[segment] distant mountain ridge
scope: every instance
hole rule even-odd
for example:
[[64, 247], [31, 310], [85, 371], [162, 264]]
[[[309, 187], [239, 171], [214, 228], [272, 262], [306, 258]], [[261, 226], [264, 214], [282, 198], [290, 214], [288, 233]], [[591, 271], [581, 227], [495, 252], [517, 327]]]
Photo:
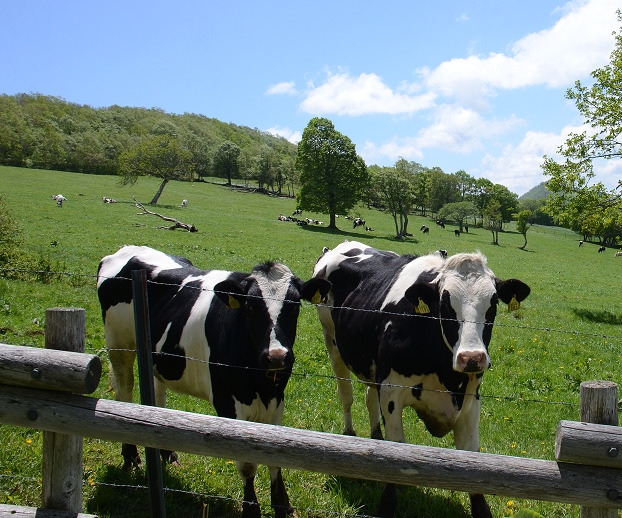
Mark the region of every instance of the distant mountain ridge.
[[521, 200], [525, 200], [527, 199], [538, 200], [546, 198], [550, 192], [546, 187], [546, 182], [541, 182], [540, 184], [534, 187], [524, 194], [518, 198]]

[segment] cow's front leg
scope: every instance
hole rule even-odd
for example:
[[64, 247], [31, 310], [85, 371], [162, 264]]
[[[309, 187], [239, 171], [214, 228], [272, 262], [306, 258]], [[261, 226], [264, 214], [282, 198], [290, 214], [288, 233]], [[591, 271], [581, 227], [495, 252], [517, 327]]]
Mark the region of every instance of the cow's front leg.
[[290, 504], [282, 476], [281, 468], [277, 467], [269, 467], [271, 482], [271, 504], [275, 511], [275, 518], [285, 518], [288, 516], [295, 516], [295, 509]]
[[[479, 424], [481, 408], [481, 400], [476, 396], [467, 394], [476, 394], [477, 386], [471, 387], [474, 383], [470, 383], [468, 387], [461, 413], [454, 426], [454, 440], [456, 448], [461, 450], [479, 452]], [[473, 518], [493, 518], [490, 509], [483, 494], [470, 494], [471, 510]]]
[[254, 487], [254, 481], [257, 470], [257, 464], [238, 461], [236, 461], [236, 465], [243, 482], [244, 490], [244, 494], [242, 508], [242, 518], [260, 518], [261, 514]]
[[[118, 350], [112, 347], [109, 351], [111, 384], [115, 394], [115, 401], [132, 402], [132, 398], [134, 383], [134, 374], [133, 369], [136, 353], [128, 350]], [[132, 444], [122, 444], [123, 470], [128, 470], [140, 466], [141, 460], [136, 445]], [[107, 333], [106, 341], [110, 343], [114, 342], [114, 338]], [[133, 348], [133, 343], [129, 345]]]
[[382, 440], [383, 438], [380, 421], [381, 416], [378, 389], [376, 384], [368, 384], [366, 392], [366, 403], [369, 415], [370, 425], [370, 435], [372, 439], [377, 439]]
[[[403, 401], [401, 395], [401, 388], [395, 388], [390, 385], [379, 385], [379, 399], [381, 412], [384, 420], [385, 428], [385, 435], [387, 440], [398, 442], [405, 442], [402, 417], [403, 405]], [[394, 516], [397, 508], [397, 485], [388, 483], [383, 491], [378, 509], [376, 514], [382, 518], [390, 518]]]
[[[155, 405], [161, 408], [166, 408], [166, 385], [156, 377], [154, 377], [154, 387]], [[176, 466], [181, 466], [178, 456], [175, 451], [161, 449], [160, 453], [163, 465], [169, 463]]]
[[343, 435], [356, 435], [353, 425], [352, 414], [351, 410], [353, 402], [353, 390], [350, 371], [343, 361], [336, 346], [333, 342], [334, 338], [326, 337], [326, 343], [330, 358], [333, 370], [337, 379], [337, 384], [338, 394], [342, 407], [344, 419], [344, 424]]

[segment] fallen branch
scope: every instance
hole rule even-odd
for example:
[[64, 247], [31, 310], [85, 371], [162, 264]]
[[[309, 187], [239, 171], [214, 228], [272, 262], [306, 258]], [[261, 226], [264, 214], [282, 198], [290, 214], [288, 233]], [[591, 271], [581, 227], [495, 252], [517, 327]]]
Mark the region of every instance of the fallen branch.
[[183, 223], [176, 219], [168, 217], [162, 215], [148, 210], [140, 203], [136, 201], [135, 197], [133, 197], [134, 202], [136, 207], [140, 208], [143, 212], [137, 214], [142, 215], [148, 214], [157, 216], [163, 219], [163, 220], [173, 222], [174, 224], [170, 226], [156, 227], [157, 228], [172, 230], [179, 228], [183, 228], [189, 232], [196, 232], [199, 230], [193, 225]]

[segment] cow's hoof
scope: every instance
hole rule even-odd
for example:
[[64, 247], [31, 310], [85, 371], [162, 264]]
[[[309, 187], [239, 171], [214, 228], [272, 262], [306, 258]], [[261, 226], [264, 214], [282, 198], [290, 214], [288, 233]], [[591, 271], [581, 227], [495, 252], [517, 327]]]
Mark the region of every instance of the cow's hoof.
[[295, 508], [291, 506], [274, 506], [275, 518], [297, 518], [297, 516]]
[[473, 518], [493, 518], [489, 507], [485, 499], [484, 495], [480, 494], [470, 494], [471, 506], [471, 513]]
[[130, 471], [135, 468], [137, 469], [140, 467], [141, 461], [140, 457], [136, 457], [134, 458], [126, 458], [122, 467], [123, 472], [124, 471]]
[[243, 503], [242, 518], [261, 518], [261, 513], [259, 505], [257, 502], [245, 502]]
[[162, 450], [160, 452], [163, 464], [170, 464], [174, 466], [183, 467], [179, 460], [177, 453], [173, 451], [167, 450]]
[[378, 509], [376, 515], [380, 518], [391, 518], [394, 516], [397, 506], [397, 488], [395, 484], [387, 484], [382, 494]]
[[380, 440], [384, 440], [383, 433], [382, 435], [382, 430], [378, 427], [372, 431], [371, 436], [372, 439]]

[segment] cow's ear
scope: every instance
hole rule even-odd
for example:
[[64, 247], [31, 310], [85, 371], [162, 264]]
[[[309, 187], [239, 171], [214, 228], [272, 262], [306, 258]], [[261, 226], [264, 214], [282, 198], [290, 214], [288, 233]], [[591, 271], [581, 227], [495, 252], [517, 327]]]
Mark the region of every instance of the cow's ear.
[[246, 297], [239, 284], [232, 280], [224, 280], [214, 286], [214, 293], [229, 309], [236, 309], [242, 307], [245, 303]]
[[315, 304], [319, 304], [324, 302], [332, 286], [331, 282], [325, 279], [319, 278], [313, 278], [308, 281], [303, 283], [300, 291], [302, 299], [307, 300]]
[[508, 279], [504, 281], [496, 279], [496, 288], [498, 296], [504, 303], [508, 304], [510, 310], [517, 309], [520, 307], [520, 302], [524, 300], [530, 293], [530, 287], [525, 283], [517, 279]]
[[414, 305], [415, 309], [415, 313], [424, 314], [435, 313], [439, 298], [438, 285], [439, 284], [422, 281], [418, 281], [406, 290], [405, 295], [406, 299]]

